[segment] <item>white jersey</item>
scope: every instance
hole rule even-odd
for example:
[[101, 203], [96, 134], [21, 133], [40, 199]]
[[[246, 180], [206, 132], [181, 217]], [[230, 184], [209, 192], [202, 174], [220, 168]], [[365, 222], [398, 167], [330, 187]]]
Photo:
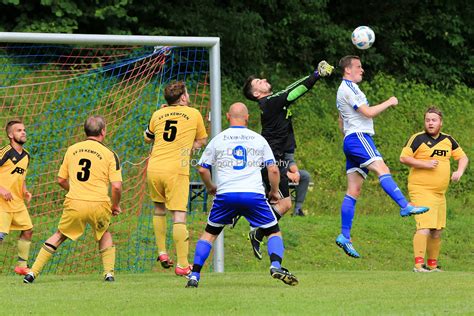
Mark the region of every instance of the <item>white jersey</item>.
[[202, 167], [209, 168], [214, 167], [214, 172], [217, 172], [217, 194], [232, 192], [248, 192], [265, 194], [261, 174], [261, 169], [269, 164], [275, 163], [275, 159], [271, 149], [267, 142], [261, 135], [242, 126], [233, 126], [216, 135], [209, 143], [200, 159], [199, 163]]
[[342, 118], [344, 131], [345, 136], [346, 136], [352, 133], [359, 132], [366, 133], [372, 136], [374, 133], [373, 122], [372, 118], [368, 118], [356, 110], [362, 105], [370, 105], [364, 93], [360, 89], [357, 84], [347, 79], [343, 79], [338, 89], [336, 104]]

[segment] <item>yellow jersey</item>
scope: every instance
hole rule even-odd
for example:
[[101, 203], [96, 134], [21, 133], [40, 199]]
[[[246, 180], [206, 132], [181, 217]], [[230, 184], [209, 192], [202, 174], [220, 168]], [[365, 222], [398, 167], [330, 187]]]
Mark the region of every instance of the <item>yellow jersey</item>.
[[410, 190], [419, 188], [441, 193], [445, 193], [449, 184], [450, 178], [450, 158], [452, 157], [456, 160], [458, 160], [466, 155], [463, 150], [455, 140], [448, 134], [442, 133], [436, 138], [431, 137], [430, 135], [424, 132], [420, 132], [411, 136], [402, 151], [400, 157], [411, 157], [422, 160], [438, 160], [439, 162], [436, 168], [432, 169], [411, 168], [408, 179], [408, 186]]
[[150, 139], [154, 139], [153, 147], [148, 164], [148, 170], [160, 173], [171, 173], [176, 174], [189, 175], [189, 171], [190, 157], [192, 153], [192, 147], [195, 139], [207, 138], [207, 134], [201, 113], [196, 109], [186, 106], [180, 106], [174, 105], [162, 108], [154, 112], [149, 123], [145, 136]]
[[109, 185], [110, 182], [115, 182], [122, 181], [121, 169], [118, 156], [114, 152], [99, 141], [89, 139], [84, 141], [76, 143], [68, 148], [59, 171], [58, 176], [64, 179], [68, 179], [70, 187], [66, 197], [74, 200], [97, 201], [111, 201], [108, 195]]
[[23, 186], [26, 178], [27, 170], [29, 163], [29, 154], [24, 148], [21, 154], [16, 151], [10, 144], [0, 149], [0, 186], [6, 189], [12, 194], [13, 200], [7, 201], [0, 197], [0, 211], [15, 212], [21, 211], [25, 209]]

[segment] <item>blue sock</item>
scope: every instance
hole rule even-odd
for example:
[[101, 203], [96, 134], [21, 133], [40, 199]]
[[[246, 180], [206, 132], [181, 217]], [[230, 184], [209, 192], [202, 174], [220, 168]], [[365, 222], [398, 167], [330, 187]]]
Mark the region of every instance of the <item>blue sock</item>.
[[408, 204], [408, 202], [403, 194], [393, 179], [391, 175], [392, 174], [384, 174], [379, 177], [380, 184], [383, 189], [401, 208], [405, 208]]
[[343, 200], [341, 207], [341, 232], [344, 236], [345, 238], [350, 239], [350, 233], [354, 216], [355, 212], [355, 207], [357, 200], [350, 196], [346, 194]]
[[272, 266], [276, 268], [281, 268], [281, 264], [284, 252], [284, 247], [282, 238], [279, 236], [273, 236], [268, 239], [267, 248], [271, 263], [271, 267]]
[[[195, 276], [199, 281], [200, 277], [200, 272], [201, 269], [208, 257], [212, 248], [212, 244], [205, 240], [199, 239], [196, 245], [196, 246], [194, 258], [193, 271], [191, 275], [191, 276]], [[195, 270], [199, 270], [199, 271], [195, 271]]]

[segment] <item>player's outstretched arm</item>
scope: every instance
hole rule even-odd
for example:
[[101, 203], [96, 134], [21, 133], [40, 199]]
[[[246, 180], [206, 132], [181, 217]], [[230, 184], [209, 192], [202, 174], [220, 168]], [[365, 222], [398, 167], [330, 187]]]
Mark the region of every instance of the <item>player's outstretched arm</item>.
[[390, 107], [398, 104], [398, 99], [393, 96], [391, 97], [385, 101], [379, 104], [374, 106], [362, 105], [356, 110], [365, 116], [365, 117], [369, 118], [373, 118], [377, 116]]

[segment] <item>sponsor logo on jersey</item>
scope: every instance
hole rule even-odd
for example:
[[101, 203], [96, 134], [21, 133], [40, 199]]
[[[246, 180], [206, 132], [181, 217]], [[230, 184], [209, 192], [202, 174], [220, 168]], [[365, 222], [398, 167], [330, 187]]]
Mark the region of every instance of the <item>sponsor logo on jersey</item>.
[[25, 173], [26, 170], [20, 167], [16, 167], [11, 173], [12, 174], [17, 173], [21, 174], [20, 175]]
[[446, 157], [447, 155], [448, 150], [443, 150], [435, 149], [431, 155], [430, 157], [437, 156], [441, 156]]

